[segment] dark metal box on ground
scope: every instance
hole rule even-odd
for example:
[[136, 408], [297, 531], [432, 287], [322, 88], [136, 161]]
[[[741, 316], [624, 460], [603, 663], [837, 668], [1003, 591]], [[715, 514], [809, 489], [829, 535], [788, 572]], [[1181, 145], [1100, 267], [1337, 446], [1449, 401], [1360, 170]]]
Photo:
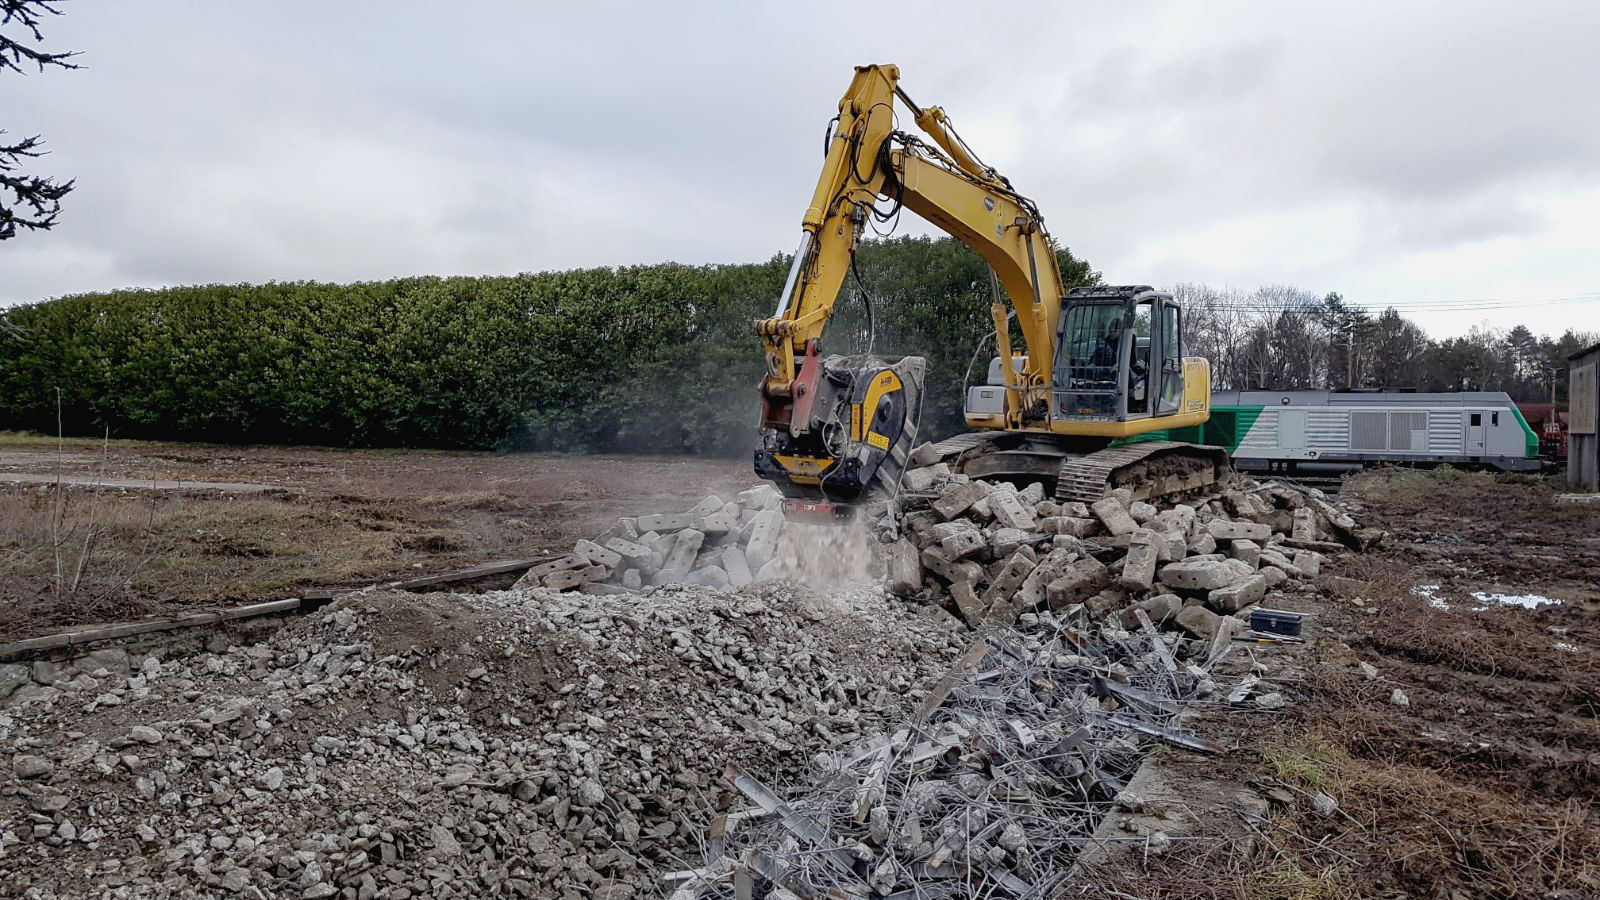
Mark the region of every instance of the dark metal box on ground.
[[1251, 611], [1249, 624], [1252, 630], [1263, 633], [1295, 637], [1301, 636], [1303, 614], [1294, 612], [1257, 608]]

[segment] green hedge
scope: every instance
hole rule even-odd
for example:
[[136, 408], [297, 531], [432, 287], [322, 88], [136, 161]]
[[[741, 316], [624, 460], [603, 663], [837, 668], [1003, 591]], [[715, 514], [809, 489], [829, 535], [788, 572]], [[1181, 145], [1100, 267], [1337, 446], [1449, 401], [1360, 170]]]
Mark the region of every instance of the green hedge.
[[[344, 285], [309, 282], [201, 286], [77, 295], [14, 308], [0, 319], [0, 427], [55, 432], [58, 394], [66, 433], [138, 438], [336, 445], [742, 454], [752, 447], [762, 355], [750, 323], [772, 312], [789, 260], [777, 257], [760, 264], [705, 266], [666, 264], [492, 277], [414, 278]], [[869, 243], [860, 250], [860, 266], [877, 318], [875, 351], [929, 356], [928, 425], [937, 435], [960, 430], [961, 383], [977, 340], [988, 331], [989, 280], [981, 259], [951, 239], [901, 238]], [[852, 282], [826, 338], [828, 352], [859, 352], [865, 346], [863, 306]], [[1071, 285], [1095, 279], [1087, 265], [1061, 250], [1062, 270]], [[973, 372], [982, 379], [992, 345]]]

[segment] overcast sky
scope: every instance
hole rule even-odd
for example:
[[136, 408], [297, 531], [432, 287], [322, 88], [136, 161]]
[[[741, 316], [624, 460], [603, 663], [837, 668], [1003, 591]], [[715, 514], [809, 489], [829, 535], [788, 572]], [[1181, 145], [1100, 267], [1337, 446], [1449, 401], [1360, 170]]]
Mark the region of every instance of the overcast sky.
[[[83, 71], [0, 76], [0, 126], [15, 135], [43, 133], [52, 152], [35, 170], [78, 179], [56, 229], [0, 243], [0, 305], [120, 286], [303, 279], [354, 280], [413, 274], [481, 274], [653, 262], [741, 262], [791, 250], [819, 168], [822, 131], [857, 63], [896, 62], [913, 99], [945, 107], [969, 143], [1038, 202], [1055, 236], [1117, 283], [1293, 284], [1367, 305], [1396, 301], [1436, 337], [1524, 322], [1542, 332], [1600, 327], [1600, 2], [964, 4], [779, 3], [242, 2], [63, 2], [66, 15], [46, 21], [48, 47], [82, 50]], [[1517, 308], [1451, 308], [1488, 300], [1519, 301]]]

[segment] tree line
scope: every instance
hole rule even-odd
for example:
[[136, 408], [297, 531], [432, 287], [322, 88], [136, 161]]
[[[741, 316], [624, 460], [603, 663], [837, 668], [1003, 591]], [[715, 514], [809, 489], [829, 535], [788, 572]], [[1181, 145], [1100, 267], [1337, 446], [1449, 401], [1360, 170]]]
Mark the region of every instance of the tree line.
[[[423, 277], [350, 284], [307, 282], [194, 286], [75, 295], [17, 307], [0, 317], [0, 427], [56, 432], [71, 434], [160, 439], [367, 446], [739, 454], [752, 449], [763, 357], [751, 324], [772, 313], [790, 261], [781, 254], [759, 264], [687, 266], [673, 263], [492, 277]], [[971, 355], [992, 328], [988, 268], [977, 255], [950, 238], [903, 237], [865, 243], [858, 252], [860, 277], [843, 290], [824, 348], [829, 353], [863, 352], [868, 340], [867, 300], [873, 311], [871, 338], [875, 352], [925, 355], [929, 362], [924, 426], [936, 435], [960, 431], [963, 388]], [[1064, 248], [1057, 254], [1067, 284], [1094, 283], [1098, 275]], [[993, 342], [971, 375], [982, 382]]]
[[1566, 401], [1567, 356], [1600, 340], [1600, 333], [1567, 330], [1558, 337], [1538, 336], [1523, 324], [1504, 330], [1474, 326], [1465, 335], [1436, 341], [1392, 306], [1376, 315], [1346, 302], [1337, 292], [1321, 295], [1295, 287], [1276, 285], [1245, 291], [1187, 283], [1172, 288], [1187, 314], [1185, 354], [1210, 358], [1214, 389], [1290, 389], [1409, 388], [1428, 391], [1490, 390], [1507, 392], [1515, 401], [1551, 401], [1553, 391], [1559, 404]]

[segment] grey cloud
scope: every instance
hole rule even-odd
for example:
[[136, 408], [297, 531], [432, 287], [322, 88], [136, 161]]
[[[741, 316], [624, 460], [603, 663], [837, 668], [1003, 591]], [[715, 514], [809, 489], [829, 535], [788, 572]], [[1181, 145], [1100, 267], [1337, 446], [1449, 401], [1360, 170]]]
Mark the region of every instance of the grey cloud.
[[[963, 7], [930, 2], [926, 17], [824, 1], [796, 8], [727, 3], [616, 6], [476, 2], [445, 14], [437, 4], [396, 2], [209, 4], [151, 1], [74, 7], [58, 23], [62, 44], [85, 50], [89, 70], [2, 84], [10, 101], [0, 127], [43, 131], [56, 151], [48, 170], [80, 178], [57, 231], [0, 245], [0, 304], [68, 291], [131, 284], [498, 272], [640, 262], [757, 260], [791, 247], [820, 163], [820, 132], [857, 62], [898, 62], [917, 101], [944, 105], [976, 148], [1042, 205], [1055, 235], [1112, 276], [1142, 281], [1339, 279], [1411, 254], [1551, 229], [1539, 196], [1600, 188], [1589, 87], [1600, 82], [1600, 60], [1585, 44], [1600, 26], [1600, 7], [1585, 3], [1459, 4], [1446, 15], [1427, 5], [1236, 8], [1232, 20], [1200, 6], [998, 8], [985, 30], [959, 19]], [[1227, 221], [1282, 217], [1318, 246], [1335, 232], [1316, 221], [1324, 209], [1372, 237], [1342, 257], [1299, 272], [1263, 256], [1239, 272], [1211, 266], [1184, 241]], [[1592, 290], [1600, 275], [1575, 256], [1563, 275]], [[871, 43], [840, 39], [839, 21], [875, 36]], [[902, 231], [928, 231], [907, 217]]]

